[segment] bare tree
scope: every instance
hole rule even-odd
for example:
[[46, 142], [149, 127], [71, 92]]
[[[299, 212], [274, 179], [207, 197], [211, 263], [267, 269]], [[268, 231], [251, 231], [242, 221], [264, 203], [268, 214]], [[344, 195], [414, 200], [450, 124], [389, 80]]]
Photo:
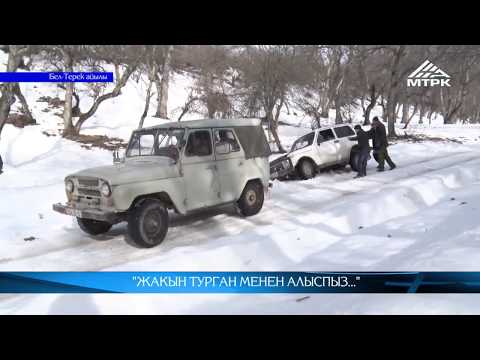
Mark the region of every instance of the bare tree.
[[167, 108], [168, 100], [168, 93], [170, 76], [171, 68], [171, 63], [172, 55], [174, 47], [170, 44], [166, 49], [166, 53], [164, 59], [163, 66], [161, 72], [161, 76], [157, 71], [155, 82], [157, 90], [157, 108], [156, 112], [154, 116], [162, 118], [168, 118], [168, 112]]
[[[64, 70], [70, 72], [74, 70], [74, 66], [81, 66], [93, 59], [99, 62], [103, 62], [113, 64], [115, 68], [115, 83], [114, 87], [110, 92], [100, 95], [99, 91], [93, 94], [94, 102], [85, 113], [80, 110], [79, 96], [75, 94], [75, 84], [71, 82], [65, 84], [65, 97], [63, 119], [64, 117], [64, 128], [63, 135], [65, 137], [78, 135], [84, 123], [95, 114], [99, 107], [104, 101], [121, 95], [121, 90], [126, 84], [131, 74], [136, 70], [139, 60], [144, 54], [141, 47], [135, 46], [78, 45], [59, 45], [45, 47], [50, 56], [59, 59], [63, 64]], [[75, 97], [77, 101], [75, 114], [74, 112], [73, 99]], [[123, 65], [124, 69], [123, 73], [120, 72]], [[77, 118], [75, 125], [73, 118]]]
[[245, 88], [249, 90], [250, 94], [254, 94], [258, 97], [258, 101], [262, 106], [268, 124], [276, 144], [280, 152], [286, 152], [281, 143], [278, 133], [278, 125], [280, 112], [285, 103], [287, 92], [289, 87], [294, 81], [293, 77], [296, 72], [294, 67], [296, 58], [295, 47], [291, 46], [247, 46], [242, 53], [243, 57], [239, 64], [244, 77], [243, 80]]
[[479, 52], [476, 48], [467, 46], [456, 47], [451, 53], [448, 60], [452, 67], [458, 69], [453, 72], [455, 80], [454, 84], [450, 87], [441, 87], [439, 93], [441, 111], [444, 119], [445, 124], [453, 123], [455, 117], [460, 112], [469, 93], [473, 91], [472, 86], [480, 78], [480, 67], [477, 65], [480, 58]]
[[[0, 87], [1, 94], [0, 99], [0, 136], [10, 113], [11, 107], [15, 101], [15, 95], [17, 95], [22, 103], [23, 109], [27, 111], [27, 115], [32, 119], [33, 119], [25, 99], [21, 93], [18, 83], [2, 83]], [[31, 46], [23, 45], [8, 45], [8, 51], [7, 72], [16, 72], [23, 62], [23, 57], [29, 54], [32, 50]]]
[[102, 102], [115, 97], [119, 96], [121, 93], [121, 89], [126, 85], [127, 81], [131, 75], [136, 69], [136, 64], [128, 64], [125, 68], [122, 74], [118, 80], [117, 78], [113, 90], [109, 92], [98, 97], [86, 112], [81, 112], [78, 117], [78, 119], [74, 127], [74, 135], [78, 135], [80, 132], [82, 126], [87, 120], [93, 116], [98, 109]]
[[146, 64], [145, 65], [148, 77], [148, 86], [147, 86], [145, 102], [144, 110], [141, 116], [138, 128], [143, 128], [144, 121], [147, 116], [152, 96], [153, 96], [152, 91], [152, 85], [156, 80], [158, 76], [158, 65], [155, 57], [157, 48], [152, 47], [146, 55], [145, 60]]

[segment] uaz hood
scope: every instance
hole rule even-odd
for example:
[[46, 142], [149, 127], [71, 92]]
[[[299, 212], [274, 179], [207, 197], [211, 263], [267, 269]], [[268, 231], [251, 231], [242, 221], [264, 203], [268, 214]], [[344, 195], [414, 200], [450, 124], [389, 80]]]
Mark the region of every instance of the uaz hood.
[[136, 182], [156, 180], [178, 177], [180, 176], [179, 165], [174, 163], [172, 159], [164, 157], [139, 157], [128, 159], [123, 163], [112, 165], [89, 168], [70, 175], [68, 177], [91, 177], [100, 178], [108, 181], [110, 185], [118, 185]]

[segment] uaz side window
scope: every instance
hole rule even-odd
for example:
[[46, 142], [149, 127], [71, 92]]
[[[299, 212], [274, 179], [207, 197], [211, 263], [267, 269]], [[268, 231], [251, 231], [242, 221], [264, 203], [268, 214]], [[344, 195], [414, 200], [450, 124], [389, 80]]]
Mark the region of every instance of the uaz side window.
[[186, 156], [208, 156], [212, 154], [212, 147], [211, 140], [210, 131], [206, 130], [200, 130], [202, 131], [197, 131], [190, 133], [186, 149]]
[[221, 129], [215, 131], [215, 146], [216, 146], [223, 143], [227, 143], [231, 145], [232, 152], [236, 152], [240, 151], [240, 147], [232, 130]]

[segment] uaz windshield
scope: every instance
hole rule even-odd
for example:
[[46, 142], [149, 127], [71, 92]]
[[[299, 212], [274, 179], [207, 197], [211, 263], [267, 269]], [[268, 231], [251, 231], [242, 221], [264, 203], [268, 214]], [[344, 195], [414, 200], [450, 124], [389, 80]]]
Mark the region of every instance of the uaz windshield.
[[166, 156], [175, 158], [178, 154], [178, 150], [184, 135], [184, 129], [159, 129], [161, 130], [138, 131], [133, 134], [126, 152], [126, 157], [147, 156]]

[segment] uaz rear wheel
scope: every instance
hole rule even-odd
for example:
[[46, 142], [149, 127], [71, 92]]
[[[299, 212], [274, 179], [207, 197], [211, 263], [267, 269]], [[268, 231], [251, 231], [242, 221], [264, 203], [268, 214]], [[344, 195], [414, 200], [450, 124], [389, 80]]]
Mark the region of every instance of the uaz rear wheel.
[[260, 211], [263, 206], [264, 198], [264, 193], [262, 184], [257, 181], [247, 183], [245, 187], [239, 200], [238, 201], [238, 206], [242, 215], [245, 216], [251, 216], [256, 214]]

